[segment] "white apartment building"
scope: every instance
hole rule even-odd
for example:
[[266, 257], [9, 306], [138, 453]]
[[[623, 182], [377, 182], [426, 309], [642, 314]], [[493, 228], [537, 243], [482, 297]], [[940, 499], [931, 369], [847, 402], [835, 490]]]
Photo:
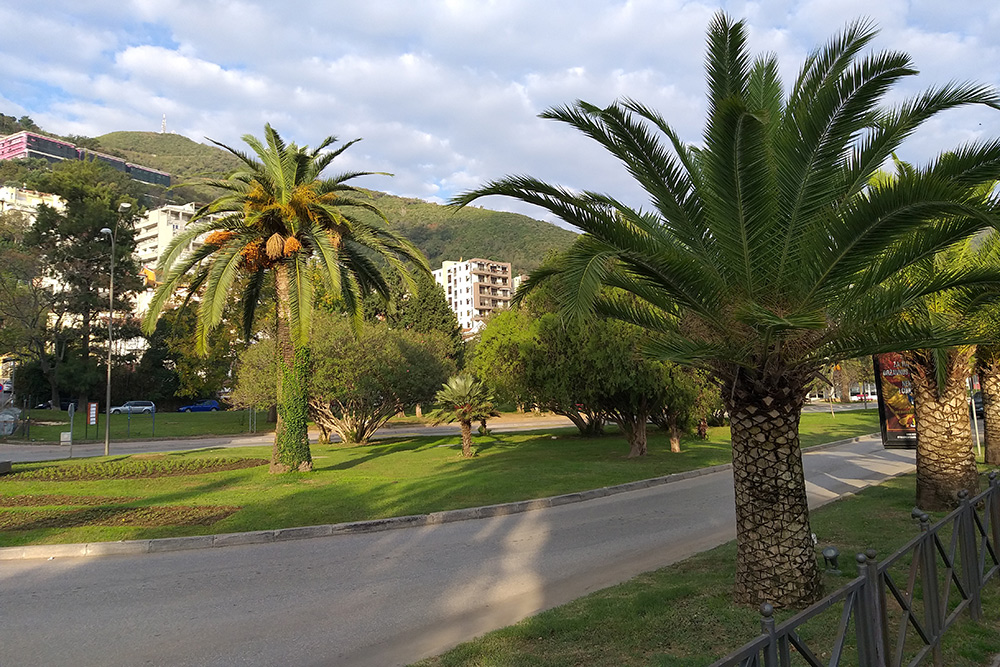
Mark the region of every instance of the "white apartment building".
[[29, 219], [34, 220], [38, 205], [45, 204], [59, 211], [65, 210], [65, 202], [57, 195], [9, 186], [2, 186], [0, 190], [0, 214], [12, 211], [20, 212], [26, 215]]
[[[148, 211], [144, 216], [135, 222], [135, 233], [136, 245], [135, 256], [140, 265], [141, 275], [147, 279], [147, 285], [154, 277], [154, 270], [162, 253], [173, 239], [193, 218], [199, 207], [192, 203], [181, 205], [169, 205]], [[148, 290], [136, 296], [136, 314], [144, 313], [152, 299], [152, 292]], [[189, 244], [187, 250], [192, 251], [201, 246], [202, 237], [200, 236]]]
[[[180, 232], [193, 218], [198, 209], [192, 202], [184, 205], [169, 205], [148, 211], [144, 217], [135, 222], [135, 233], [136, 245], [135, 256], [140, 264], [151, 269], [155, 267], [161, 254], [176, 234]], [[201, 243], [194, 241], [188, 250], [196, 249]]]
[[478, 258], [465, 261], [443, 261], [442, 268], [432, 272], [437, 283], [443, 287], [450, 307], [455, 313], [460, 325], [465, 333], [477, 333], [484, 325], [484, 320], [495, 310], [508, 308], [513, 290], [511, 264]]

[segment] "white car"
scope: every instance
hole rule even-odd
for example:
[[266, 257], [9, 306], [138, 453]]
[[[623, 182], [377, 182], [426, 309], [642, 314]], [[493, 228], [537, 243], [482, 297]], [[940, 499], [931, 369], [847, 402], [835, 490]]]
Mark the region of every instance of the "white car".
[[151, 414], [155, 412], [156, 408], [154, 403], [150, 401], [127, 401], [122, 406], [112, 407], [110, 411], [111, 414], [139, 413], [142, 414]]

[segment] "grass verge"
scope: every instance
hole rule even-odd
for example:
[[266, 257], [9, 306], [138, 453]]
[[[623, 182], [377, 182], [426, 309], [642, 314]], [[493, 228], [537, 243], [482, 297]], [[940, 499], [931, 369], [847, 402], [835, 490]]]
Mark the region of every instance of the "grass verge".
[[[760, 634], [760, 616], [756, 610], [732, 605], [731, 595], [736, 549], [732, 542], [665, 568], [644, 574], [625, 583], [592, 594], [461, 645], [443, 655], [416, 664], [426, 667], [577, 666], [599, 667], [648, 666], [693, 667], [710, 664]], [[896, 478], [812, 512], [812, 525], [823, 546], [832, 545], [840, 549], [843, 575], [825, 575], [826, 591], [831, 592], [857, 576], [853, 555], [872, 547], [883, 557], [894, 552], [919, 532], [911, 517], [915, 480], [912, 475]], [[984, 622], [973, 623], [966, 612], [946, 636], [943, 664], [953, 667], [976, 667], [989, 664], [991, 657], [1000, 651], [1000, 580], [989, 583], [983, 599]], [[821, 659], [829, 659], [833, 635], [842, 607], [834, 606], [800, 632]], [[851, 658], [849, 645], [844, 664], [859, 664]], [[779, 613], [779, 623], [793, 612]], [[898, 573], [905, 588], [906, 572]], [[910, 655], [917, 645], [909, 643]]]
[[[218, 457], [269, 458], [269, 447], [207, 449], [171, 454], [104, 457], [45, 463], [15, 464], [13, 476], [0, 477], [0, 506], [0, 514], [20, 514], [0, 531], [0, 546], [141, 539], [274, 529], [417, 514], [557, 495], [660, 476], [730, 462], [729, 430], [723, 427], [710, 430], [709, 440], [684, 439], [681, 453], [671, 453], [665, 433], [651, 430], [648, 457], [625, 459], [628, 448], [622, 437], [583, 438], [560, 431], [475, 437], [476, 458], [461, 459], [459, 436], [406, 438], [381, 441], [365, 446], [313, 445], [314, 472], [270, 475], [265, 467], [206, 469]], [[801, 438], [808, 445], [874, 432], [878, 414], [859, 412], [803, 415]], [[201, 521], [134, 525], [123, 509], [199, 505], [239, 508], [213, 523]], [[124, 519], [114, 525], [82, 523], [75, 518], [80, 505], [93, 506], [92, 497], [131, 498], [118, 506]], [[136, 467], [181, 471], [185, 473], [129, 480], [126, 473]], [[60, 498], [50, 505], [4, 503], [4, 499], [32, 496]], [[63, 528], [52, 516], [62, 511], [68, 518]], [[31, 512], [47, 515], [43, 525], [31, 520]], [[136, 458], [147, 462], [136, 466]]]

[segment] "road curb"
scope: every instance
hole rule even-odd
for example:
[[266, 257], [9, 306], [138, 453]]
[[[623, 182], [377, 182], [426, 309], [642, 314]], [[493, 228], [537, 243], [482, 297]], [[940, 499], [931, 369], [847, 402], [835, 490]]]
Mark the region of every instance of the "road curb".
[[[728, 463], [613, 486], [537, 499], [422, 514], [344, 523], [214, 535], [70, 544], [34, 545], [0, 548], [0, 561], [12, 560], [68, 558], [120, 555], [135, 555], [197, 549], [219, 548], [233, 546], [376, 532], [408, 527], [436, 525], [453, 522], [502, 516], [587, 501], [695, 478], [730, 469], [732, 464]], [[872, 434], [816, 445], [803, 451], [819, 451], [860, 441], [879, 434]]]

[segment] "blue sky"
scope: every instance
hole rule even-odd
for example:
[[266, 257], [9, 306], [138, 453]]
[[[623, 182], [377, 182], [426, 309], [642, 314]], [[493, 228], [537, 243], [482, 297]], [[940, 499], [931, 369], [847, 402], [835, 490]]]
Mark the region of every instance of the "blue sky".
[[[703, 63], [706, 26], [719, 7], [749, 21], [752, 50], [776, 52], [787, 84], [807, 54], [853, 19], [866, 15], [882, 28], [874, 48], [908, 51], [921, 74], [892, 93], [892, 100], [953, 80], [972, 80], [1000, 87], [1000, 4], [993, 1], [886, 0], [882, 2], [839, 0], [710, 3], [663, 0], [612, 2], [546, 0], [325, 2], [226, 0], [40, 0], [30, 3], [0, 0], [0, 25], [6, 26], [0, 45], [0, 113], [31, 116], [43, 128], [57, 133], [95, 136], [115, 130], [159, 131], [164, 113], [168, 130], [202, 142], [208, 137], [236, 147], [244, 133], [260, 135], [265, 121], [299, 144], [314, 144], [331, 133], [343, 139], [365, 138], [338, 161], [342, 168], [392, 172], [395, 177], [370, 177], [359, 185], [437, 202], [506, 173], [525, 173], [570, 187], [606, 191], [639, 204], [641, 198], [625, 172], [589, 140], [560, 125], [536, 118], [545, 108], [582, 99], [601, 105], [627, 95], [659, 110], [688, 141], [698, 143], [705, 111]], [[1000, 110], [964, 110], [939, 117], [908, 142], [901, 157], [918, 163], [968, 140], [1000, 136]], [[504, 200], [485, 200], [484, 206], [541, 214]]]

